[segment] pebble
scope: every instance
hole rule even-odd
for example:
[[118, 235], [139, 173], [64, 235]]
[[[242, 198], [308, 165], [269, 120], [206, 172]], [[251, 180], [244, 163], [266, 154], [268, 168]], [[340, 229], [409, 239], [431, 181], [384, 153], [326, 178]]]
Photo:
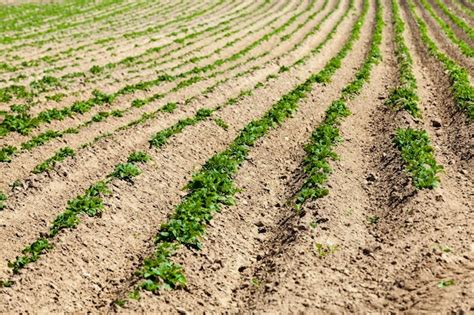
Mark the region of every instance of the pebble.
[[440, 128], [442, 126], [440, 121], [436, 120], [431, 120], [431, 122], [432, 126], [436, 128]]

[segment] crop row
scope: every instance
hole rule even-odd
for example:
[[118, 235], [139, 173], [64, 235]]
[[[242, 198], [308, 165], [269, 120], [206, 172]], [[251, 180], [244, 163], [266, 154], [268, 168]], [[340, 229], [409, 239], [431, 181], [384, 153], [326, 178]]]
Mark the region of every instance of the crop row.
[[442, 63], [451, 81], [454, 99], [459, 109], [466, 111], [468, 116], [471, 120], [474, 119], [474, 87], [470, 84], [468, 72], [445, 54], [446, 53], [441, 52], [433, 40], [429, 36], [426, 23], [419, 17], [415, 11], [415, 6], [412, 0], [407, 0], [411, 14], [412, 14], [419, 29], [422, 42], [424, 43], [428, 50], [429, 54]]
[[[177, 39], [170, 43], [150, 48], [143, 53], [133, 56], [129, 56], [116, 62], [112, 62], [102, 66], [93, 65], [88, 73], [78, 72], [66, 74], [59, 78], [50, 75], [46, 76], [39, 80], [33, 81], [28, 87], [16, 84], [0, 89], [0, 101], [8, 102], [14, 96], [17, 98], [30, 98], [51, 90], [59, 85], [55, 83], [67, 81], [70, 79], [79, 78], [83, 79], [95, 77], [106, 74], [110, 71], [120, 66], [130, 67], [142, 63], [141, 58], [150, 55], [158, 53], [176, 43], [178, 47], [167, 53], [167, 55], [161, 56], [162, 58], [180, 50], [185, 47], [198, 41], [197, 36], [207, 34], [214, 30], [216, 34], [225, 30], [223, 28], [233, 21], [246, 17], [252, 13], [247, 11], [251, 4], [235, 12], [240, 14], [233, 18], [221, 21], [216, 25], [209, 27], [197, 32], [192, 33]], [[254, 14], [258, 12], [265, 7], [265, 3], [255, 8]], [[155, 56], [144, 62], [155, 61], [157, 57]], [[194, 42], [188, 40], [197, 38]]]
[[[220, 211], [221, 206], [234, 204], [233, 197], [238, 190], [234, 185], [233, 177], [247, 156], [252, 146], [271, 129], [280, 125], [298, 109], [298, 104], [312, 89], [321, 73], [332, 74], [326, 70], [334, 65], [329, 62], [322, 71], [309, 77], [304, 83], [300, 84], [274, 104], [262, 118], [253, 121], [245, 126], [228, 148], [209, 159], [198, 173], [194, 174], [192, 179], [186, 186], [188, 193], [176, 207], [175, 212], [160, 228], [155, 240], [155, 251], [152, 256], [144, 260], [142, 268], [136, 272], [142, 280], [139, 287], [156, 293], [161, 288], [178, 288], [186, 285], [186, 279], [183, 268], [172, 261], [173, 256], [178, 248], [182, 246], [199, 249], [202, 245], [200, 240], [205, 231], [206, 226], [212, 218], [213, 213]], [[365, 20], [366, 8], [356, 22], [348, 42], [353, 41], [360, 29], [359, 25]]]
[[[123, 39], [125, 38], [121, 35], [113, 37], [106, 35], [108, 37], [98, 40], [94, 41], [93, 45], [86, 44], [75, 48], [73, 47], [69, 47], [65, 50], [63, 50], [60, 54], [52, 55], [47, 55], [35, 60], [31, 60], [24, 64], [26, 67], [33, 66], [37, 66], [39, 61], [44, 61], [51, 64], [57, 62], [61, 56], [66, 57], [72, 58], [74, 53], [84, 49], [88, 51], [97, 53], [98, 49], [105, 44], [109, 46], [104, 50], [108, 53], [114, 47], [120, 47], [123, 45], [119, 45], [118, 39]], [[184, 20], [180, 17], [176, 18], [172, 18], [166, 22], [161, 24], [162, 28], [163, 27], [179, 22], [184, 26], [189, 24], [188, 20]], [[67, 66], [74, 66], [75, 63], [70, 62], [51, 68], [47, 69], [44, 73], [48, 73], [49, 76], [51, 76], [51, 72], [58, 70], [64, 71]], [[74, 78], [80, 76], [81, 73], [72, 73], [74, 74], [64, 75], [62, 79]], [[20, 74], [13, 78], [15, 80], [23, 79], [25, 74]], [[187, 18], [196, 18], [196, 15], [188, 15]], [[149, 43], [152, 43], [153, 39], [149, 39]], [[205, 14], [203, 10], [199, 13]], [[214, 13], [211, 10], [210, 14]], [[91, 58], [92, 62], [95, 60]], [[211, 7], [207, 9], [213, 9]]]
[[[144, 113], [141, 118], [130, 122], [117, 128], [112, 133], [106, 133], [95, 138], [93, 141], [80, 145], [80, 148], [84, 148], [89, 146], [104, 138], [112, 136], [115, 133], [136, 125], [141, 124], [155, 117], [162, 112], [172, 112], [177, 105], [174, 103], [168, 103], [156, 111]], [[33, 171], [38, 172], [51, 169], [56, 163], [65, 158], [64, 151], [65, 149], [71, 157], [74, 152], [71, 148], [66, 147], [59, 150], [54, 156], [39, 164]], [[37, 137], [32, 141], [24, 143], [23, 147], [28, 150], [40, 145], [53, 138], [60, 135], [52, 131], [44, 134], [43, 137]], [[352, 2], [344, 14], [328, 36], [326, 38], [318, 47], [321, 47], [330, 39], [340, 23], [347, 15], [352, 6]], [[253, 67], [249, 69], [238, 73], [234, 76], [235, 78], [244, 76], [264, 67], [272, 61], [270, 60], [265, 63], [257, 67]], [[230, 78], [219, 81], [205, 90], [202, 95], [210, 93], [219, 85], [227, 82]], [[323, 18], [317, 25], [312, 28], [311, 33], [319, 29], [321, 25], [334, 11], [331, 11], [323, 17]], [[7, 158], [14, 153], [13, 150], [9, 152], [5, 152], [3, 158]], [[186, 105], [196, 98], [194, 97], [189, 97], [185, 102]], [[284, 53], [284, 56], [291, 54], [292, 49]], [[313, 55], [319, 51], [319, 50], [317, 51], [312, 51], [309, 53]], [[112, 111], [111, 115], [116, 115], [116, 112]], [[300, 45], [297, 43], [293, 48]], [[107, 115], [103, 115], [102, 114], [101, 119]], [[339, 1], [336, 7], [339, 7]], [[307, 40], [306, 36], [303, 40]]]
[[[324, 186], [331, 171], [329, 160], [335, 160], [338, 158], [336, 152], [332, 149], [336, 144], [342, 140], [340, 136], [339, 126], [342, 119], [350, 115], [350, 111], [347, 106], [347, 102], [360, 93], [364, 84], [369, 78], [371, 70], [374, 64], [378, 62], [381, 57], [380, 48], [379, 48], [382, 38], [383, 21], [382, 12], [383, 9], [381, 3], [377, 0], [377, 5], [375, 26], [370, 49], [368, 54], [364, 62], [355, 75], [355, 79], [344, 88], [339, 99], [333, 101], [326, 111], [325, 117], [321, 123], [313, 132], [310, 138], [310, 142], [305, 146], [307, 156], [304, 160], [303, 165], [306, 178], [301, 187], [294, 197], [294, 204], [297, 211], [299, 211], [306, 201], [322, 197], [328, 194], [328, 189]], [[360, 36], [361, 22], [356, 27], [352, 37], [343, 48], [328, 64], [326, 71], [320, 74], [317, 78], [318, 82], [327, 82], [338, 68], [340, 67], [341, 61], [349, 52], [352, 48], [354, 41]], [[363, 11], [366, 12], [368, 7], [367, 2]]]
[[470, 47], [467, 43], [457, 37], [454, 32], [448, 24], [439, 17], [430, 4], [427, 0], [420, 0], [421, 3], [424, 9], [429, 12], [429, 13], [438, 24], [442, 30], [452, 42], [456, 44], [460, 49], [461, 52], [468, 57], [474, 57], [474, 49]]
[[[47, 55], [35, 60], [31, 60], [23, 64], [24, 67], [29, 67], [38, 65], [41, 60], [50, 63], [60, 60], [58, 58], [62, 55], [65, 57], [70, 57], [74, 52], [78, 52], [85, 49], [92, 51], [98, 48], [104, 44], [110, 45], [105, 50], [109, 50], [116, 46], [121, 47], [113, 44], [120, 39], [127, 39], [126, 33], [118, 36], [114, 36], [106, 35], [107, 37], [98, 40], [94, 40], [93, 45], [86, 44], [76, 47], [69, 47], [61, 52], [54, 55]], [[189, 21], [205, 14], [215, 14], [213, 8], [220, 8], [217, 4], [207, 7], [206, 10], [201, 10], [194, 12], [192, 10], [190, 15], [185, 6], [181, 9], [187, 14], [184, 16], [179, 16], [175, 18], [172, 18], [160, 24], [156, 27], [160, 26], [159, 30], [174, 24], [179, 24], [183, 25], [178, 29], [182, 29], [184, 25], [189, 25]], [[57, 70], [63, 70], [64, 66], [56, 67]], [[55, 68], [47, 70], [49, 72]], [[21, 78], [17, 76], [16, 79]], [[166, 14], [166, 11], [162, 12]]]
[[[0, 123], [0, 128], [3, 128], [5, 134], [12, 131], [16, 131], [24, 134], [44, 123], [48, 123], [54, 120], [61, 120], [67, 117], [71, 117], [77, 114], [83, 114], [89, 111], [94, 107], [106, 103], [110, 104], [119, 96], [149, 89], [150, 87], [161, 84], [163, 82], [169, 82], [189, 76], [192, 78], [181, 82], [173, 89], [169, 92], [174, 92], [204, 79], [199, 75], [208, 72], [226, 63], [238, 60], [247, 54], [257, 46], [271, 37], [285, 30], [294, 20], [289, 20], [286, 23], [266, 34], [251, 44], [228, 58], [220, 59], [210, 64], [200, 67], [195, 67], [191, 70], [182, 73], [176, 76], [162, 75], [156, 79], [127, 86], [112, 94], [105, 94], [99, 91], [94, 91], [92, 98], [86, 101], [75, 102], [71, 107], [65, 108], [61, 110], [54, 109], [45, 111], [31, 119], [29, 115], [21, 114], [13, 116], [8, 114], [2, 123]], [[48, 132], [36, 137], [30, 142], [26, 142], [23, 146], [31, 147], [37, 144], [42, 144], [49, 139], [62, 136], [62, 133]], [[136, 99], [132, 101], [129, 110], [135, 107], [141, 107], [149, 103], [165, 96], [162, 92], [151, 96], [145, 99]], [[65, 133], [76, 133], [79, 128], [69, 128]], [[12, 149], [8, 147], [2, 149], [2, 153], [6, 150], [11, 151]], [[106, 117], [96, 118], [102, 120]]]
[[[423, 130], [417, 130], [410, 128], [400, 128], [395, 132], [394, 145], [398, 148], [405, 163], [407, 172], [411, 175], [413, 184], [417, 189], [432, 188], [436, 187], [439, 183], [439, 179], [437, 175], [443, 168], [437, 164], [433, 154], [433, 150], [427, 132]], [[394, 18], [395, 39], [396, 53], [399, 63], [399, 85], [394, 89], [390, 95], [387, 103], [396, 109], [405, 109], [416, 119], [421, 118], [421, 112], [418, 105], [419, 99], [417, 92], [417, 83], [412, 69], [413, 61], [404, 39], [404, 32], [405, 28], [404, 23], [400, 16], [399, 7], [396, 0], [392, 0], [392, 11]]]
[[[36, 260], [46, 251], [50, 249], [52, 245], [49, 240], [55, 236], [59, 231], [65, 228], [72, 228], [76, 226], [78, 222], [78, 214], [95, 215], [99, 213], [98, 209], [102, 209], [103, 202], [100, 195], [105, 192], [104, 181], [99, 181], [89, 189], [82, 195], [68, 202], [68, 207], [65, 212], [57, 217], [53, 222], [48, 237], [41, 237], [23, 250], [24, 256], [18, 257], [15, 261], [10, 263], [12, 269], [17, 272], [27, 264]], [[214, 112], [226, 106], [233, 105], [238, 101], [251, 94], [251, 90], [241, 92], [238, 98], [230, 99], [223, 104], [212, 109], [202, 109], [197, 112], [194, 118], [182, 120], [173, 126], [157, 134], [153, 135], [150, 141], [150, 146], [160, 148], [168, 138], [177, 133], [182, 131], [186, 126], [192, 125], [207, 118]], [[128, 179], [139, 174], [129, 166], [125, 167], [124, 164], [118, 164], [114, 172], [107, 178], [116, 177], [123, 179]], [[86, 200], [86, 205], [79, 210], [71, 210], [69, 206], [77, 204], [77, 200]], [[259, 83], [254, 87], [255, 89], [263, 87], [264, 83]], [[274, 77], [268, 76], [266, 82]], [[129, 177], [125, 174], [136, 174]], [[126, 175], [120, 175], [119, 170]], [[123, 169], [130, 168], [129, 172]], [[98, 187], [102, 189], [94, 189]]]
[[470, 27], [467, 23], [455, 14], [449, 10], [443, 2], [439, 0], [434, 0], [435, 2], [445, 15], [456, 25], [465, 32], [468, 37], [472, 40], [474, 40], [474, 28]]
[[40, 5], [31, 3], [23, 4], [16, 6], [5, 6], [1, 12], [1, 17], [3, 22], [0, 28], [1, 32], [24, 32], [24, 30], [42, 25], [46, 22], [50, 28], [52, 24], [61, 23], [65, 20], [70, 20], [77, 15], [81, 16], [86, 13], [99, 11], [102, 9], [108, 9], [122, 1], [111, 0], [113, 1], [105, 1], [99, 6], [93, 4], [92, 6], [77, 5], [77, 3], [72, 1], [66, 5], [62, 4], [58, 4]]

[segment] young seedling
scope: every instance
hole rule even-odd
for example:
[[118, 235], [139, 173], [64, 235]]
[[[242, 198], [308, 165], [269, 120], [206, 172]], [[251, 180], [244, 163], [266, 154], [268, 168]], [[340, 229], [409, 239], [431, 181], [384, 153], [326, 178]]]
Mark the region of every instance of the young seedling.
[[122, 163], [118, 165], [117, 165], [115, 169], [110, 175], [112, 177], [118, 178], [119, 179], [128, 181], [132, 181], [132, 178], [141, 174], [141, 170], [135, 165], [131, 163]]
[[376, 224], [378, 223], [380, 218], [377, 216], [369, 216], [368, 219], [368, 223], [371, 224]]
[[441, 280], [440, 280], [437, 285], [439, 289], [440, 288], [443, 289], [453, 285], [455, 284], [455, 281], [453, 279], [443, 280], [445, 279]]
[[129, 163], [145, 163], [151, 160], [151, 157], [147, 154], [144, 152], [140, 151], [136, 151], [136, 152], [131, 153], [127, 161]]
[[340, 246], [336, 245], [325, 244], [319, 243], [315, 243], [314, 246], [314, 248], [319, 257], [323, 258], [330, 254], [332, 254], [336, 252]]
[[215, 118], [214, 120], [217, 126], [218, 126], [224, 129], [225, 130], [227, 130], [229, 127], [227, 123], [225, 121], [220, 118]]
[[7, 197], [4, 193], [0, 193], [0, 210], [3, 210], [5, 207], [4, 201], [8, 200], [7, 199]]

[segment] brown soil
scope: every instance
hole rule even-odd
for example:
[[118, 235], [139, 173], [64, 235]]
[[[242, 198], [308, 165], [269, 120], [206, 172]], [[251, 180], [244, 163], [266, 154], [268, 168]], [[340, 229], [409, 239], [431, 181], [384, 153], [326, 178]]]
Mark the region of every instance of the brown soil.
[[[0, 187], [9, 197], [0, 213], [0, 279], [14, 280], [12, 287], [0, 287], [0, 313], [269, 313], [468, 313], [474, 311], [474, 250], [473, 171], [474, 128], [464, 112], [458, 110], [453, 100], [450, 82], [440, 63], [430, 56], [420, 39], [418, 30], [403, 0], [399, 2], [406, 27], [404, 36], [412, 56], [423, 118], [415, 122], [408, 114], [391, 110], [384, 103], [391, 90], [398, 83], [399, 71], [394, 52], [394, 37], [390, 0], [383, 0], [385, 26], [381, 48], [383, 58], [374, 68], [360, 95], [347, 103], [353, 113], [339, 126], [344, 140], [335, 148], [340, 160], [331, 162], [333, 170], [328, 180], [329, 195], [307, 203], [298, 214], [288, 203], [305, 179], [302, 164], [306, 154], [304, 147], [315, 127], [319, 125], [326, 109], [352, 79], [367, 55], [375, 23], [375, 0], [369, 0], [370, 7], [361, 35], [328, 84], [316, 84], [293, 116], [271, 130], [254, 146], [234, 177], [238, 191], [235, 205], [223, 207], [206, 228], [202, 250], [192, 250], [182, 247], [173, 259], [184, 267], [188, 284], [184, 289], [161, 291], [157, 294], [142, 291], [140, 301], [129, 300], [124, 309], [113, 303], [124, 298], [137, 281], [134, 272], [153, 251], [153, 237], [186, 193], [182, 188], [210, 157], [226, 148], [248, 123], [260, 117], [279, 99], [312, 74], [321, 70], [343, 45], [361, 11], [363, 0], [354, 0], [354, 9], [342, 23], [332, 39], [303, 66], [290, 67], [288, 71], [279, 71], [307, 54], [325, 38], [349, 5], [349, 0], [342, 0], [339, 8], [298, 48], [287, 54], [337, 3], [330, 0], [326, 8], [309, 23], [292, 33], [312, 12], [305, 12], [285, 31], [255, 47], [247, 57], [217, 67], [222, 73], [176, 92], [141, 108], [135, 108], [123, 117], [114, 117], [15, 157], [11, 163], [0, 163]], [[221, 47], [220, 53], [175, 70], [176, 74], [229, 57], [306, 8], [310, 0], [300, 1], [291, 0], [285, 10], [281, 10], [285, 0], [279, 0], [269, 9], [228, 25], [239, 32], [220, 40], [202, 35], [202, 41], [184, 48], [158, 68], [142, 69], [150, 60], [134, 68], [120, 67], [109, 72], [111, 78], [97, 75], [97, 82], [78, 81], [70, 88], [81, 92], [84, 99], [96, 87], [107, 90], [157, 76], [153, 71], [171, 69], [190, 57], [204, 56]], [[53, 248], [14, 276], [7, 265], [22, 249], [48, 230], [51, 221], [65, 209], [68, 201], [108, 174], [132, 152], [140, 149], [151, 155], [153, 161], [141, 166], [142, 173], [130, 182], [113, 180], [110, 185], [113, 194], [104, 198], [105, 212], [99, 217], [81, 216], [78, 228], [62, 231], [52, 240]], [[392, 141], [395, 129], [408, 126], [425, 129], [430, 136], [437, 162], [444, 166], [440, 186], [432, 190], [415, 190]], [[153, 134], [195, 114], [198, 109], [214, 107], [265, 80], [270, 74], [274, 77], [232, 106], [226, 106], [213, 114], [229, 124], [225, 130], [209, 118], [173, 136], [162, 149], [149, 148], [148, 141]], [[72, 127], [88, 119], [101, 110], [127, 108], [132, 99], [170, 91], [178, 81], [122, 97], [113, 103], [76, 118], [51, 123], [34, 132]], [[183, 25], [172, 25], [156, 36], [170, 33], [184, 26], [203, 29], [230, 18], [238, 8], [250, 4], [248, 11], [262, 3], [246, 1], [233, 5], [224, 3], [211, 12]], [[80, 145], [154, 110], [170, 101], [179, 103], [174, 113], [162, 113], [143, 124], [125, 129], [86, 148], [79, 150]], [[445, 36], [427, 14], [421, 14], [429, 26], [430, 33], [442, 50], [472, 74], [473, 66]], [[76, 156], [62, 162], [52, 171], [36, 175], [29, 174], [33, 167], [66, 145], [77, 149]], [[117, 59], [138, 54], [157, 44], [139, 38], [114, 42]], [[55, 52], [74, 45], [71, 36], [82, 30], [70, 29], [50, 45]], [[113, 34], [125, 33], [138, 24], [129, 19], [116, 22]], [[28, 138], [11, 132], [1, 143], [17, 145]], [[53, 106], [39, 99], [38, 109], [67, 106], [75, 98], [69, 98]], [[93, 52], [79, 63], [82, 68], [103, 51], [93, 45]], [[212, 5], [214, 1], [188, 2], [182, 4], [196, 9]], [[160, 22], [153, 13], [140, 30]], [[331, 246], [334, 251], [324, 256], [316, 248], [320, 246]], [[158, 8], [150, 5], [136, 11], [143, 16]], [[442, 280], [453, 280], [455, 284], [445, 288], [438, 287]], [[222, 81], [214, 91], [204, 95], [205, 89]], [[255, 66], [262, 67], [243, 76], [237, 75]], [[13, 189], [7, 185], [18, 179], [22, 185]], [[225, 44], [243, 36], [242, 40], [229, 48]], [[166, 20], [181, 14], [179, 6]], [[323, 1], [316, 1], [315, 11], [322, 7]], [[272, 26], [264, 26], [274, 18], [279, 18]], [[195, 100], [185, 105], [184, 100], [193, 96]], [[78, 14], [73, 21], [89, 18]], [[166, 51], [148, 56], [159, 58]], [[34, 59], [26, 50], [22, 56]], [[126, 70], [140, 69], [136, 75]], [[269, 54], [252, 60], [264, 52]], [[144, 45], [133, 49], [135, 43]]]

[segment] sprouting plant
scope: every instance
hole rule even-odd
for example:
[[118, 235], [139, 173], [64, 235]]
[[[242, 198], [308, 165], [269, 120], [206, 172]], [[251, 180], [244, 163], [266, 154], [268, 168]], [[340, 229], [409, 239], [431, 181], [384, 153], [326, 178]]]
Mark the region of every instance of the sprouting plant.
[[437, 288], [442, 288], [442, 289], [446, 288], [455, 284], [455, 281], [452, 279], [448, 279], [446, 280], [440, 280], [437, 285], [439, 287]]
[[173, 102], [170, 102], [168, 103], [162, 107], [162, 111], [169, 113], [171, 113], [176, 109], [177, 105], [177, 104]]
[[253, 286], [257, 287], [257, 288], [261, 286], [262, 282], [261, 280], [256, 278], [252, 278], [250, 282]]
[[395, 145], [400, 151], [402, 158], [405, 162], [407, 172], [413, 177], [413, 185], [418, 189], [422, 189], [427, 188], [431, 189], [437, 187], [439, 183], [439, 179], [437, 175], [443, 168], [441, 165], [437, 164], [433, 154], [433, 149], [427, 133], [423, 130], [408, 129], [398, 129], [393, 141]]
[[439, 244], [440, 243], [435, 243], [434, 246], [435, 249], [439, 249], [441, 252], [448, 253], [452, 252], [451, 248], [445, 245]]
[[7, 199], [7, 196], [3, 193], [0, 192], [0, 210], [3, 210], [5, 207], [4, 201], [8, 200]]
[[137, 289], [133, 290], [133, 291], [128, 294], [130, 295], [128, 295], [130, 299], [136, 300], [140, 300], [140, 291]]
[[144, 152], [140, 151], [136, 151], [132, 153], [129, 156], [127, 161], [130, 163], [145, 163], [152, 159], [151, 158], [149, 155]]
[[109, 175], [111, 176], [120, 179], [128, 181], [131, 181], [133, 177], [137, 176], [141, 174], [141, 170], [135, 165], [131, 163], [127, 162], [129, 163], [122, 163], [116, 166], [115, 170]]
[[214, 120], [216, 124], [217, 125], [225, 130], [227, 130], [229, 127], [227, 123], [223, 120], [220, 118], [215, 118]]
[[0, 149], [0, 162], [10, 162], [11, 160], [11, 156], [13, 156], [17, 150], [17, 148], [9, 145], [8, 145]]
[[378, 223], [380, 218], [377, 216], [369, 216], [368, 219], [368, 223], [371, 224], [376, 224]]
[[327, 255], [335, 253], [338, 250], [339, 246], [337, 245], [325, 244], [319, 243], [315, 243], [314, 246], [314, 248], [319, 257], [321, 257], [322, 258], [327, 256]]
[[11, 287], [14, 283], [13, 281], [9, 280], [1, 280], [0, 278], [0, 288], [3, 287]]

